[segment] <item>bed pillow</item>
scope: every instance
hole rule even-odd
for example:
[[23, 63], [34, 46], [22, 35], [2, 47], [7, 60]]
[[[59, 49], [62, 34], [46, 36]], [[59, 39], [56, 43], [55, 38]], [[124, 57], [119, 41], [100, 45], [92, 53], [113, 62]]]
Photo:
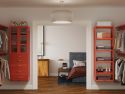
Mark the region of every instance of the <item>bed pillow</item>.
[[73, 60], [73, 67], [86, 66], [86, 63], [85, 65], [86, 61]]

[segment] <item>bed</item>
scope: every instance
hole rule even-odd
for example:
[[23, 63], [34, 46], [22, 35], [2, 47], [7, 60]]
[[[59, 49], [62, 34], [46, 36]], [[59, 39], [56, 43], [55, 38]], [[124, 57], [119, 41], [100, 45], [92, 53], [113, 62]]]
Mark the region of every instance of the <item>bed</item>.
[[[86, 52], [69, 52], [69, 66], [70, 70], [68, 75], [68, 79], [72, 80], [72, 82], [86, 83], [86, 56]], [[74, 67], [74, 60], [79, 61], [85, 63], [85, 64], [82, 65], [84, 66], [78, 66]], [[73, 75], [75, 76], [72, 76]]]

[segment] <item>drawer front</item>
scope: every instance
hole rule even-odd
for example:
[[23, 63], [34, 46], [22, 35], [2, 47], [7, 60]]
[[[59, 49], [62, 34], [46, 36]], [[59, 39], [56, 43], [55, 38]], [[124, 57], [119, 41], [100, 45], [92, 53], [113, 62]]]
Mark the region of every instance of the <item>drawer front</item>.
[[29, 59], [26, 57], [29, 55], [25, 54], [13, 54], [15, 55], [11, 55], [10, 58], [10, 64], [29, 64]]
[[10, 69], [14, 71], [15, 70], [28, 70], [28, 65], [24, 64], [12, 64], [11, 66], [10, 64]]
[[28, 76], [16, 75], [11, 75], [11, 79], [9, 80], [14, 81], [28, 81], [29, 79], [29, 77]]
[[28, 79], [29, 75], [28, 65], [26, 64], [13, 64], [11, 65], [10, 66], [10, 76], [11, 80], [17, 80], [15, 79], [20, 80], [23, 79], [21, 80]]
[[11, 74], [11, 75], [15, 75], [19, 74], [20, 75], [25, 75], [23, 76], [27, 75], [28, 75], [28, 74], [27, 70], [15, 70], [17, 71], [13, 71]]

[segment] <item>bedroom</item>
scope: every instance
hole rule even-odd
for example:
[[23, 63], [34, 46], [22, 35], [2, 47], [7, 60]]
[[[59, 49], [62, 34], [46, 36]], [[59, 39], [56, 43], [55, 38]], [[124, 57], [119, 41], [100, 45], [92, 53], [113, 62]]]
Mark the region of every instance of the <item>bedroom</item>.
[[[78, 58], [79, 62], [81, 59], [85, 61], [86, 59], [86, 27], [81, 25], [45, 25], [44, 27], [44, 47], [41, 47], [41, 42], [43, 39], [41, 41], [39, 38], [43, 38], [40, 36], [40, 32], [43, 32], [43, 27], [42, 25], [38, 25], [38, 29], [39, 28], [37, 33], [38, 37], [38, 49], [39, 61], [40, 61], [40, 58], [45, 59], [49, 59], [49, 73], [46, 75], [45, 73], [47, 72], [40, 74], [40, 72], [38, 74], [39, 76], [39, 80], [44, 77], [45, 80], [49, 78], [50, 77], [55, 76], [56, 79], [58, 75], [59, 76], [56, 82], [57, 83], [61, 84], [63, 83], [67, 83], [65, 82], [69, 80], [64, 80], [65, 78], [66, 77], [62, 78], [59, 79], [60, 76], [59, 75], [63, 74], [65, 76], [63, 73], [59, 73], [59, 68], [62, 67], [62, 62], [67, 64], [66, 68], [68, 69], [71, 68], [72, 63], [74, 58], [77, 60]], [[44, 52], [44, 56], [41, 57], [39, 56], [43, 54], [41, 51], [45, 51]], [[84, 76], [83, 80], [84, 78], [84, 85], [86, 81]], [[42, 67], [45, 69], [44, 65], [40, 67]], [[46, 76], [50, 76], [49, 77], [45, 79]], [[81, 53], [81, 56], [79, 57], [76, 56], [80, 55]], [[45, 48], [42, 50], [41, 49], [41, 48]], [[39, 72], [40, 70], [40, 68], [39, 67]], [[77, 81], [80, 80], [79, 78]], [[71, 58], [72, 56], [74, 57], [72, 58]], [[84, 69], [86, 70], [85, 67]], [[87, 72], [83, 73], [84, 74]], [[40, 64], [40, 62], [38, 63]], [[61, 70], [60, 72], [62, 72]], [[75, 55], [75, 58], [74, 56]], [[62, 61], [59, 61], [60, 60]]]

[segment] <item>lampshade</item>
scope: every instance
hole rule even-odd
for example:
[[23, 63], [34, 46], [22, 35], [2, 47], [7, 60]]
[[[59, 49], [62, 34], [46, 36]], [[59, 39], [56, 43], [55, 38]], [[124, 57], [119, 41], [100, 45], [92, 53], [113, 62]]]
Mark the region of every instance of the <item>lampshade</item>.
[[68, 24], [72, 23], [72, 12], [69, 10], [56, 10], [52, 12], [51, 16], [52, 18], [52, 22], [56, 24]]

